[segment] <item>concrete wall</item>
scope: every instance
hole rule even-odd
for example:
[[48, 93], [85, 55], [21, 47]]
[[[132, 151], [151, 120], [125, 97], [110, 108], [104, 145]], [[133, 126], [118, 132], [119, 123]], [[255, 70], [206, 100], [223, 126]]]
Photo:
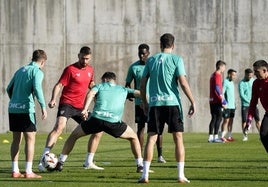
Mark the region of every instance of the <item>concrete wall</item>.
[[[148, 43], [151, 47], [151, 55], [159, 51], [159, 36], [166, 32], [174, 33], [176, 40], [175, 53], [180, 54], [184, 59], [189, 82], [196, 100], [197, 112], [191, 120], [186, 117], [189, 103], [183, 95], [183, 101], [185, 116], [185, 130], [189, 132], [208, 132], [208, 126], [210, 119], [208, 100], [210, 74], [214, 71], [216, 60], [221, 59], [227, 62], [227, 68], [235, 68], [238, 72], [238, 78], [235, 86], [243, 76], [244, 69], [250, 67], [256, 59], [266, 59], [268, 51], [267, 19], [268, 15], [267, 0], [0, 0], [0, 45], [1, 91], [0, 100], [2, 107], [0, 107], [0, 132], [5, 132], [9, 129], [7, 108], [9, 100], [5, 91], [7, 85], [14, 72], [21, 66], [29, 62], [33, 50], [40, 48], [45, 50], [48, 55], [48, 62], [44, 70], [45, 78], [43, 85], [47, 103], [51, 96], [51, 90], [61, 74], [64, 67], [76, 61], [78, 52], [82, 46], [87, 45], [94, 50], [92, 63], [96, 72], [96, 82], [100, 81], [100, 76], [106, 71], [113, 71], [117, 74], [119, 84], [124, 84], [128, 66], [137, 59], [137, 48], [140, 43]], [[44, 121], [39, 120], [38, 127], [39, 131], [47, 132], [54, 126], [57, 109], [48, 109], [48, 119]], [[133, 123], [133, 103], [127, 102], [124, 119], [129, 124], [136, 128]], [[234, 123], [234, 131], [241, 132], [240, 101], [237, 92], [237, 111]], [[65, 131], [70, 131], [75, 125], [71, 120]], [[40, 120], [39, 108], [37, 104], [37, 116]]]

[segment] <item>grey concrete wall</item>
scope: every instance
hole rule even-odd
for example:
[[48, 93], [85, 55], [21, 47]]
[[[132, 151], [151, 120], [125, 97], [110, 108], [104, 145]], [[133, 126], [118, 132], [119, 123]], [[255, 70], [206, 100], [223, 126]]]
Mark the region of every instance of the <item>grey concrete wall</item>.
[[[76, 61], [78, 52], [82, 46], [87, 45], [94, 49], [92, 64], [95, 68], [96, 74], [96, 82], [100, 81], [100, 76], [106, 71], [114, 71], [118, 75], [118, 84], [124, 84], [128, 66], [137, 59], [137, 48], [140, 43], [148, 43], [151, 47], [151, 55], [159, 51], [159, 36], [166, 32], [174, 33], [176, 40], [176, 44], [174, 52], [181, 55], [184, 59], [190, 85], [196, 100], [197, 111], [191, 120], [186, 117], [189, 103], [183, 95], [183, 101], [185, 116], [185, 131], [190, 132], [208, 132], [208, 126], [210, 119], [208, 100], [210, 74], [214, 71], [216, 60], [221, 59], [227, 62], [227, 68], [235, 68], [238, 72], [238, 78], [235, 86], [243, 76], [244, 69], [250, 67], [256, 59], [266, 59], [268, 51], [268, 37], [267, 33], [268, 13], [267, 0], [0, 0], [0, 45], [1, 91], [0, 100], [2, 107], [0, 107], [0, 132], [6, 132], [8, 128], [8, 117], [7, 108], [9, 100], [5, 91], [6, 86], [16, 69], [29, 62], [33, 50], [39, 48], [44, 49], [48, 55], [48, 62], [44, 70], [45, 78], [43, 85], [47, 103], [51, 96], [51, 90], [61, 74], [64, 67]], [[39, 131], [48, 132], [55, 123], [57, 109], [48, 109], [48, 119], [44, 121], [39, 120], [38, 127]], [[134, 128], [133, 103], [127, 102], [125, 111], [124, 120]], [[234, 132], [241, 132], [240, 103], [237, 91], [237, 110], [234, 125]], [[75, 123], [71, 120], [66, 131], [73, 129]], [[37, 116], [40, 120], [39, 106], [37, 105]]]

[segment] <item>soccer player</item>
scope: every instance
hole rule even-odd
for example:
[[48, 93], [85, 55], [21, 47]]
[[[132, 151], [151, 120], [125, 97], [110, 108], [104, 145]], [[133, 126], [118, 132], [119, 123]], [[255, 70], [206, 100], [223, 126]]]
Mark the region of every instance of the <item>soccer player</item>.
[[[47, 115], [46, 106], [42, 87], [42, 83], [44, 74], [41, 70], [44, 66], [47, 60], [47, 56], [45, 51], [38, 49], [33, 52], [32, 58], [32, 62], [22, 67], [15, 73], [7, 87], [7, 92], [10, 99], [8, 108], [9, 118], [9, 127], [12, 132], [13, 136], [13, 140], [11, 146], [12, 174], [12, 178], [19, 178], [23, 177], [28, 178], [41, 178], [41, 176], [34, 173], [32, 170], [35, 146], [35, 140], [37, 127], [36, 127], [35, 104], [35, 96], [41, 108], [42, 120], [46, 119]], [[20, 173], [18, 161], [19, 159], [19, 151], [23, 136], [24, 136], [25, 140], [26, 170], [24, 175]]]
[[[233, 118], [234, 120], [236, 106], [235, 101], [235, 97], [234, 80], [236, 77], [236, 71], [233, 69], [229, 69], [227, 73], [227, 77], [224, 79], [223, 84], [223, 94], [225, 99], [227, 103], [226, 108], [224, 108], [223, 113], [223, 117], [224, 119], [222, 125], [222, 131], [221, 140], [224, 142], [230, 142], [234, 141], [234, 140], [232, 136]], [[227, 139], [225, 138], [226, 134], [227, 132]]]
[[[246, 125], [246, 120], [250, 102], [252, 94], [252, 85], [254, 80], [253, 76], [254, 76], [253, 70], [249, 68], [247, 69], [245, 69], [245, 73], [244, 77], [239, 83], [239, 93], [241, 101], [241, 109], [242, 127], [242, 131], [243, 131]], [[256, 106], [255, 115], [254, 113], [255, 124], [259, 132], [260, 128], [260, 122], [259, 111], [257, 107]], [[248, 141], [248, 135], [243, 132], [243, 141]]]
[[[76, 127], [66, 141], [59, 157], [59, 161], [56, 170], [63, 170], [63, 165], [74, 146], [77, 139], [86, 135], [94, 133], [105, 132], [116, 138], [126, 139], [130, 142], [132, 151], [136, 160], [137, 168], [137, 172], [143, 169], [142, 162], [141, 150], [138, 138], [135, 132], [127, 125], [121, 120], [123, 113], [125, 101], [129, 93], [130, 94], [136, 97], [140, 95], [140, 91], [132, 89], [123, 87], [116, 84], [116, 75], [112, 72], [105, 72], [102, 77], [102, 83], [95, 85], [87, 95], [87, 96], [84, 108], [82, 111], [85, 121]], [[95, 99], [95, 104], [92, 112], [88, 119], [88, 110], [90, 103]]]
[[216, 62], [216, 71], [211, 75], [210, 80], [210, 95], [209, 102], [210, 106], [211, 120], [209, 126], [209, 135], [208, 142], [222, 142], [221, 138], [218, 137], [218, 133], [221, 121], [222, 121], [222, 108], [225, 108], [227, 103], [226, 102], [222, 93], [222, 73], [225, 71], [226, 63], [220, 60]]
[[247, 135], [249, 129], [250, 129], [253, 117], [254, 115], [258, 101], [259, 99], [265, 111], [265, 114], [262, 120], [260, 128], [260, 138], [263, 145], [267, 153], [268, 153], [268, 96], [268, 63], [264, 60], [259, 60], [253, 63], [253, 65], [254, 73], [257, 78], [253, 83], [252, 92], [252, 96], [248, 112], [246, 125], [244, 131]]
[[[134, 89], [140, 89], [140, 82], [146, 62], [147, 59], [150, 53], [148, 44], [140, 44], [138, 48], [138, 52], [139, 60], [135, 62], [129, 67], [126, 79], [126, 87], [131, 87], [131, 83], [134, 79]], [[143, 148], [144, 140], [144, 134], [145, 124], [147, 121], [147, 116], [145, 115], [141, 105], [141, 99], [139, 98], [135, 98], [135, 121], [137, 124], [137, 133], [141, 147], [141, 149]], [[157, 141], [158, 161], [160, 163], [166, 163], [166, 160], [163, 158], [162, 153], [162, 143], [163, 139], [162, 137], [163, 129], [161, 129], [157, 139]]]
[[[183, 183], [189, 183], [190, 181], [184, 176], [185, 152], [183, 138], [183, 133], [184, 129], [182, 107], [178, 86], [178, 82], [191, 104], [188, 113], [191, 117], [195, 111], [194, 99], [191, 92], [188, 82], [187, 82], [183, 59], [179, 56], [172, 54], [174, 47], [174, 42], [175, 38], [172, 34], [166, 33], [160, 37], [160, 42], [161, 52], [156, 54], [148, 59], [144, 70], [141, 82], [141, 96], [144, 106], [144, 111], [146, 114], [149, 110], [149, 118], [147, 131], [148, 135], [144, 153], [144, 166], [142, 175], [138, 182], [141, 183], [149, 183], [149, 170], [153, 156], [153, 150], [160, 130], [165, 123], [168, 125], [168, 132], [172, 133], [175, 146], [175, 157], [177, 162], [178, 174], [178, 182]], [[146, 86], [149, 79], [148, 95], [146, 91]]]
[[[66, 125], [69, 118], [73, 119], [79, 124], [83, 119], [81, 114], [84, 104], [85, 99], [87, 92], [94, 84], [94, 72], [93, 68], [90, 64], [91, 56], [91, 48], [85, 46], [80, 49], [78, 56], [78, 61], [66, 67], [63, 72], [59, 80], [53, 88], [51, 100], [48, 104], [50, 108], [54, 108], [56, 105], [56, 99], [62, 89], [60, 100], [59, 104], [56, 123], [54, 127], [47, 137], [46, 144], [41, 157], [38, 167], [40, 171], [46, 171], [42, 164], [41, 160], [46, 153], [50, 152]], [[97, 146], [102, 135], [102, 133], [92, 135], [89, 141], [89, 145], [93, 142], [92, 146], [89, 146], [88, 150], [94, 154], [91, 157], [93, 157]], [[92, 162], [85, 166], [86, 168], [93, 169], [104, 169], [97, 166], [93, 163], [93, 158], [92, 158]]]

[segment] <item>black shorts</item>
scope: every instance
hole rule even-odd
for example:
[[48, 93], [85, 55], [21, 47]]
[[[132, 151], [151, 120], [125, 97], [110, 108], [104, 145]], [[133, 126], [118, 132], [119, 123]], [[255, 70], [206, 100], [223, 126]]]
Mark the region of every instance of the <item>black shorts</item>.
[[184, 131], [184, 127], [182, 119], [182, 115], [179, 110], [178, 106], [156, 106], [154, 107], [150, 107], [149, 116], [149, 118], [147, 132], [154, 132], [160, 135], [164, 132], [163, 131], [165, 123], [168, 125], [168, 131], [169, 133], [176, 132], [182, 132]]
[[[247, 119], [247, 116], [249, 107], [247, 106], [243, 106], [242, 105], [241, 110], [242, 123], [245, 123]], [[260, 121], [259, 112], [258, 108], [256, 107], [255, 113], [254, 116], [255, 121]]]
[[223, 118], [234, 118], [235, 114], [235, 109], [224, 109], [222, 114], [223, 116]]
[[212, 116], [222, 116], [222, 104], [214, 103], [210, 103], [210, 112]]
[[115, 123], [108, 122], [103, 120], [92, 117], [90, 117], [87, 121], [83, 121], [81, 124], [81, 126], [85, 134], [93, 134], [104, 131], [105, 132], [110, 135], [116, 138], [120, 137], [126, 130], [127, 129], [127, 125], [123, 122], [119, 122]]
[[78, 109], [72, 106], [73, 105], [65, 104], [60, 104], [58, 108], [57, 117], [62, 116], [67, 118], [67, 121], [70, 117], [71, 118], [76, 121], [76, 122], [80, 124], [83, 120], [81, 113], [83, 111], [80, 109]]
[[[29, 113], [9, 113], [9, 125], [10, 131], [15, 132], [36, 132], [36, 124], [31, 121]], [[31, 115], [33, 115], [34, 121], [36, 121], [36, 117], [35, 114], [32, 114]]]
[[135, 105], [135, 123], [139, 124], [137, 125], [142, 125], [144, 129], [145, 126], [145, 123], [147, 123], [147, 117], [144, 113], [143, 109], [138, 105]]

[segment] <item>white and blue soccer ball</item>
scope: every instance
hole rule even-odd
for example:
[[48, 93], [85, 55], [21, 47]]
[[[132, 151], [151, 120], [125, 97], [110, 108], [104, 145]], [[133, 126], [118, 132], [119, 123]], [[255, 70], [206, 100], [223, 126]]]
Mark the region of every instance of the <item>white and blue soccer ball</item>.
[[58, 157], [53, 153], [46, 153], [42, 159], [42, 164], [48, 171], [52, 171], [56, 166], [58, 162]]

